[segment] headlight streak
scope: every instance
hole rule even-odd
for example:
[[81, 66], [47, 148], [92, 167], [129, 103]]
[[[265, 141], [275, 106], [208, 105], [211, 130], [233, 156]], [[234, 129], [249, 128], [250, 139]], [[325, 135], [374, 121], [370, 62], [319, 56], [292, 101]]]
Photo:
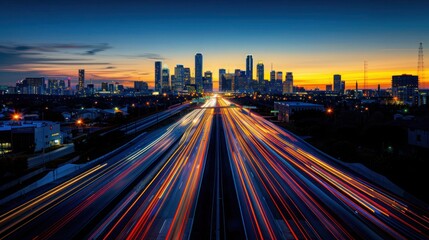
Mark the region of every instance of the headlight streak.
[[[300, 198], [299, 202], [304, 203], [328, 230], [334, 236], [350, 237], [347, 232], [351, 230], [353, 225], [346, 229], [339, 227], [338, 218], [333, 210], [325, 211], [321, 205], [318, 209], [315, 204], [318, 197], [308, 193], [309, 184], [299, 180], [298, 175], [289, 175], [288, 170], [292, 167], [302, 172], [301, 176], [311, 180], [327, 193], [333, 194], [329, 198], [339, 200], [357, 214], [365, 219], [367, 224], [371, 223], [380, 228], [385, 234], [398, 238], [406, 236], [418, 237], [427, 236], [428, 225], [427, 216], [413, 212], [403, 200], [379, 188], [356, 177], [350, 172], [344, 171], [325, 162], [320, 158], [304, 150], [305, 144], [300, 144], [298, 140], [278, 127], [259, 116], [244, 114], [236, 108], [223, 108], [222, 114], [226, 128], [228, 144], [241, 146], [231, 148], [231, 160], [234, 166], [238, 166], [237, 159], [245, 163], [241, 175], [247, 170], [253, 176], [246, 182], [240, 183], [243, 187], [249, 184], [254, 185], [260, 185], [271, 201], [277, 213], [281, 215], [294, 238], [301, 236], [311, 236], [314, 232], [307, 235], [298, 227], [293, 227], [288, 224], [281, 210], [281, 206], [287, 207], [278, 194], [284, 194], [296, 208], [293, 213], [301, 218], [311, 216], [299, 210], [303, 206], [295, 205], [297, 199], [289, 198], [288, 191], [282, 190], [284, 186], [289, 186], [293, 191], [294, 195]], [[417, 211], [427, 215], [427, 210], [414, 206]], [[231, 103], [224, 100], [220, 100], [222, 106], [227, 106]], [[249, 201], [246, 202], [257, 207], [258, 203]], [[301, 224], [292, 215], [296, 225]], [[233, 156], [238, 154], [244, 155], [239, 158]], [[274, 172], [278, 173], [278, 177], [273, 176]], [[285, 213], [292, 214], [285, 208]], [[262, 219], [257, 220], [253, 220], [263, 223]], [[279, 176], [283, 181], [277, 181]], [[354, 234], [360, 234], [357, 229]], [[295, 228], [298, 232], [294, 233]], [[311, 225], [311, 221], [307, 221]]]
[[[208, 147], [214, 110], [212, 109], [198, 109], [190, 113], [187, 117], [183, 118], [181, 122], [186, 122], [190, 124], [179, 141], [179, 144], [167, 160], [141, 192], [133, 197], [133, 200], [123, 205], [115, 211], [115, 217], [110, 218], [94, 231], [92, 237], [107, 239], [114, 238], [138, 239], [160, 237], [168, 239], [175, 238], [183, 238], [190, 226], [192, 213], [196, 205], [197, 197], [202, 179]], [[214, 106], [216, 103], [216, 99], [210, 99], [204, 106]], [[167, 209], [174, 209], [173, 211]]]
[[[429, 220], [427, 207], [399, 197], [369, 181], [307, 145], [281, 128], [254, 113], [244, 112], [238, 107], [231, 106], [231, 102], [218, 97], [207, 100], [201, 107], [190, 112], [166, 129], [164, 133], [135, 151], [117, 156], [118, 160], [95, 166], [0, 216], [0, 238], [10, 238], [23, 230], [25, 226], [38, 227], [34, 225], [44, 217], [58, 214], [53, 224], [41, 229], [37, 239], [56, 238], [62, 234], [61, 230], [70, 226], [100, 203], [115, 196], [134, 179], [157, 160], [156, 168], [141, 180], [133, 190], [127, 193], [89, 235], [89, 239], [138, 239], [155, 238], [172, 239], [189, 237], [206, 163], [214, 112], [213, 107], [219, 106], [224, 128], [228, 158], [246, 237], [252, 239], [352, 239], [356, 238], [371, 239], [393, 238], [398, 239], [429, 239]], [[72, 204], [63, 216], [60, 208]], [[163, 153], [168, 153], [166, 157], [160, 158]]]

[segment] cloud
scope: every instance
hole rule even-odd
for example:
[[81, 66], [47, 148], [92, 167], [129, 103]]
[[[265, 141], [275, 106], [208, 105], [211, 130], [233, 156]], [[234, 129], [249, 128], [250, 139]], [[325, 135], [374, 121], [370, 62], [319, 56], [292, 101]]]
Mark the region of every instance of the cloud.
[[[83, 55], [92, 55], [110, 48], [107, 44], [90, 45], [80, 44], [60, 44], [56, 43], [54, 44], [26, 45], [19, 44], [21, 45], [16, 44], [0, 45], [0, 70], [6, 70], [15, 68], [19, 68], [19, 66], [32, 65], [30, 64], [57, 65], [108, 65], [111, 63], [105, 62], [93, 62], [94, 59], [83, 57]], [[72, 49], [80, 51], [87, 49], [86, 53], [78, 53], [82, 57], [78, 57], [73, 53], [66, 53], [63, 51], [68, 51]]]
[[113, 66], [109, 66], [104, 69], [113, 69], [117, 68]]
[[108, 65], [111, 63], [105, 62], [52, 62], [46, 61], [44, 62], [38, 62], [41, 64], [58, 65], [74, 65], [72, 66], [81, 65]]
[[149, 75], [152, 73], [146, 72], [138, 72], [139, 75]]
[[136, 56], [138, 57], [154, 60], [165, 60], [165, 58], [158, 54], [154, 53], [144, 53]]
[[63, 58], [49, 57], [45, 57], [38, 55], [30, 55], [28, 56], [24, 54], [4, 53], [0, 52], [0, 70], [4, 70], [22, 65], [34, 64], [57, 65], [108, 65], [111, 63], [105, 62], [92, 62], [92, 59], [76, 58]]
[[104, 45], [99, 46], [87, 51], [86, 52], [84, 55], [95, 55], [96, 53], [104, 51], [110, 48], [112, 48], [107, 45], [108, 44], [104, 44]]
[[40, 44], [34, 45], [30, 45], [20, 44], [12, 43], [14, 44], [0, 45], [0, 52], [17, 53], [49, 53], [56, 52], [79, 51], [85, 51], [79, 54], [86, 55], [95, 55], [95, 54], [106, 50], [111, 48], [113, 48], [106, 43], [94, 44], [88, 44], [58, 43]]

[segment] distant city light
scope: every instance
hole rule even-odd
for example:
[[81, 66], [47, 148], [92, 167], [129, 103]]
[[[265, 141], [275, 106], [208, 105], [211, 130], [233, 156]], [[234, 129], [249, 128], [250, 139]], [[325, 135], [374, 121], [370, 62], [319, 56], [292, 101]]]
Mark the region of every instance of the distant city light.
[[332, 108], [328, 108], [327, 111], [327, 113], [332, 113], [333, 112]]
[[81, 125], [83, 122], [83, 120], [82, 119], [78, 119], [76, 122], [77, 125]]

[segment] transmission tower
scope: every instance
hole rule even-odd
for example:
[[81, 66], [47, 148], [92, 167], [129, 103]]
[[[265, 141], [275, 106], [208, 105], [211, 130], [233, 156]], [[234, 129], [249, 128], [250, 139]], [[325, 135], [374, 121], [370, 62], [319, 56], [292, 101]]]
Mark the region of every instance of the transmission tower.
[[420, 43], [418, 55], [418, 76], [421, 87], [422, 89], [424, 86], [424, 69], [423, 52], [423, 47], [422, 43]]
[[363, 92], [366, 91], [367, 85], [366, 87], [367, 79], [367, 62], [365, 59], [364, 64], [364, 83]]

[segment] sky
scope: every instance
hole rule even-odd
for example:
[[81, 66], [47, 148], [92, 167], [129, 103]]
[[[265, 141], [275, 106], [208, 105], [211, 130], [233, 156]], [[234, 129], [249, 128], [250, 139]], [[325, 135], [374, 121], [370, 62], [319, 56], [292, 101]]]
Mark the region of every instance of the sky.
[[[57, 0], [16, 0], [0, 2], [0, 85], [13, 85], [24, 77], [71, 78], [73, 85], [77, 83], [78, 69], [85, 68], [87, 82], [98, 84], [102, 81], [117, 81], [131, 87], [133, 81], [147, 81], [150, 87], [154, 87], [154, 61], [162, 61], [173, 73], [175, 65], [180, 64], [190, 68], [194, 76], [194, 57], [197, 52], [203, 53], [203, 71], [213, 71], [214, 89], [218, 86], [218, 69], [224, 68], [231, 72], [237, 69], [245, 69], [246, 55], [252, 54], [254, 62], [254, 78], [256, 78], [256, 64], [263, 61], [265, 68], [265, 78], [269, 79], [269, 70], [293, 72], [295, 85], [311, 89], [317, 88], [324, 89], [326, 84], [332, 84], [334, 74], [341, 74], [347, 88], [354, 88], [356, 80], [363, 88], [364, 61], [367, 61], [367, 88], [375, 88], [379, 83], [383, 89], [391, 85], [391, 76], [405, 73], [417, 75], [418, 50], [420, 42], [429, 49], [429, 0], [408, 1], [392, 0], [388, 1], [368, 0], [329, 1], [309, 0], [258, 1], [250, 0], [171, 1], [167, 0], [116, 1], [104, 0], [67, 1]], [[429, 89], [429, 73], [427, 73], [420, 85]]]

